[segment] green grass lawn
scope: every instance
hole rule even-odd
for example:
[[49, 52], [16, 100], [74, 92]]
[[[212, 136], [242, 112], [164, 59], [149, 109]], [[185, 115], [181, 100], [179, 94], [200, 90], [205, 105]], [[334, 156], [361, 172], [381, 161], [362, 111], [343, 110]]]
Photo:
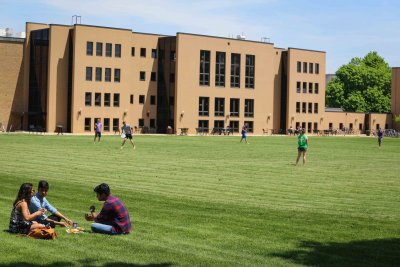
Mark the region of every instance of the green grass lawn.
[[[92, 136], [4, 135], [0, 136], [0, 229], [0, 266], [236, 266], [400, 266], [400, 139], [384, 138], [382, 147], [378, 148], [377, 139], [365, 137], [311, 137], [307, 166], [293, 166], [297, 153], [295, 137], [249, 137], [250, 145], [239, 143], [240, 136], [206, 137], [136, 136], [137, 149], [133, 150], [128, 142], [121, 151], [119, 136], [105, 136], [99, 144], [94, 145]], [[90, 231], [90, 224], [82, 218], [93, 203], [99, 210], [103, 203], [97, 201], [93, 188], [104, 181], [109, 184], [112, 192], [127, 205], [133, 224], [133, 233], [122, 236], [107, 236], [88, 233], [77, 235], [67, 234], [64, 228], [57, 228], [58, 239], [54, 241], [38, 240], [12, 235], [6, 232], [12, 205], [20, 185], [24, 182], [32, 182], [36, 188], [39, 179], [48, 179], [50, 186], [48, 200], [63, 213]]]

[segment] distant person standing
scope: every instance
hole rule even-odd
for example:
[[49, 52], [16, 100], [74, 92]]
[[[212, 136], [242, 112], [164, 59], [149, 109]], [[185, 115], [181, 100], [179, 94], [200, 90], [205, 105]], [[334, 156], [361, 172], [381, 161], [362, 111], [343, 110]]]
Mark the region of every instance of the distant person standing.
[[135, 149], [135, 145], [133, 141], [132, 132], [132, 127], [124, 121], [123, 120], [123, 125], [121, 129], [122, 129], [123, 143], [122, 141], [121, 149], [123, 149], [123, 147], [127, 139], [129, 139], [131, 144], [132, 144], [133, 148], [134, 149]]
[[297, 155], [296, 165], [297, 165], [301, 155], [303, 155], [303, 166], [306, 162], [306, 155], [308, 147], [308, 138], [305, 134], [305, 133], [304, 129], [300, 128], [299, 127], [298, 145], [298, 157]]
[[94, 144], [96, 143], [96, 139], [98, 136], [98, 142], [100, 142], [102, 128], [102, 124], [100, 119], [97, 119], [97, 122], [95, 124], [95, 131]]
[[383, 136], [383, 132], [381, 128], [380, 127], [377, 133], [378, 139], [378, 144], [380, 148], [381, 146]]
[[242, 142], [243, 138], [248, 145], [249, 143], [247, 140], [247, 128], [248, 128], [247, 124], [244, 124], [242, 127], [242, 132], [241, 130], [242, 137], [240, 141], [241, 142]]

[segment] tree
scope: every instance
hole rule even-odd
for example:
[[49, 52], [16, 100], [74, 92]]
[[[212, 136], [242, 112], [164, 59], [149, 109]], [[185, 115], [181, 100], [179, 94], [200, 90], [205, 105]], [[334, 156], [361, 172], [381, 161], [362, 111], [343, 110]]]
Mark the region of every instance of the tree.
[[344, 111], [367, 112], [380, 112], [385, 113], [391, 111], [391, 71], [387, 62], [375, 52], [370, 52], [363, 58], [352, 58], [349, 64], [341, 66], [336, 73], [336, 77], [327, 85], [326, 98], [327, 107], [341, 107]]

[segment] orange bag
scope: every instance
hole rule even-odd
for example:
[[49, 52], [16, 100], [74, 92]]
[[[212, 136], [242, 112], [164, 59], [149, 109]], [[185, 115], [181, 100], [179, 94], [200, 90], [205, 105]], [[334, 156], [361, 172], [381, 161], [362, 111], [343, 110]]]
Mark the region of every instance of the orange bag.
[[50, 239], [55, 240], [57, 236], [57, 235], [54, 228], [42, 228], [40, 229], [34, 229], [29, 232], [28, 235], [30, 237], [38, 239]]

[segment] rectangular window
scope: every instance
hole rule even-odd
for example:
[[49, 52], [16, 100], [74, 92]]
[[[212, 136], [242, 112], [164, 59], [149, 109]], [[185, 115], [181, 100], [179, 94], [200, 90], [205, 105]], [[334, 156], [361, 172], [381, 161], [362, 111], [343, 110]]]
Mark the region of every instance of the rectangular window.
[[171, 51], [170, 54], [170, 59], [171, 61], [175, 61], [176, 59], [176, 51]]
[[120, 78], [121, 73], [120, 69], [114, 69], [114, 82], [120, 82], [121, 76]]
[[308, 113], [312, 113], [312, 109], [313, 107], [312, 103], [308, 103]]
[[142, 118], [141, 117], [138, 121], [138, 126], [140, 127], [144, 127], [144, 119]]
[[110, 93], [105, 93], [104, 96], [104, 106], [109, 107], [110, 105]]
[[140, 81], [145, 81], [145, 72], [144, 71], [140, 71]]
[[216, 68], [215, 85], [218, 86], [225, 86], [225, 62], [226, 56], [225, 52], [216, 52]]
[[150, 128], [151, 128], [155, 129], [156, 127], [156, 120], [154, 119], [150, 119]]
[[319, 92], [319, 83], [315, 83], [314, 92], [316, 94], [320, 93]]
[[339, 123], [339, 129], [342, 130], [344, 126], [343, 123]]
[[297, 72], [300, 73], [301, 73], [301, 62], [299, 61], [297, 61]]
[[235, 53], [231, 54], [231, 87], [238, 88], [240, 88], [240, 54], [233, 54]]
[[117, 132], [118, 131], [119, 133], [119, 119], [117, 118], [113, 118], [113, 131]]
[[115, 56], [116, 58], [120, 58], [122, 53], [121, 44], [115, 44]]
[[310, 133], [311, 133], [312, 129], [312, 124], [313, 123], [309, 122], [307, 124], [308, 128], [307, 126], [307, 132]]
[[302, 129], [306, 129], [306, 123], [304, 122], [301, 123], [302, 126], [301, 127]]
[[224, 127], [224, 120], [215, 120], [214, 123], [214, 128], [219, 129], [223, 129]]
[[299, 93], [301, 92], [301, 82], [298, 81], [296, 85], [296, 92]]
[[333, 123], [329, 123], [329, 129], [333, 129]]
[[107, 82], [111, 82], [111, 68], [105, 68], [105, 81]]
[[92, 81], [92, 67], [86, 67], [86, 81]]
[[233, 117], [239, 117], [239, 113], [240, 99], [232, 98], [230, 100], [230, 116]]
[[134, 95], [130, 95], [130, 104], [134, 104]]
[[151, 81], [156, 81], [156, 72], [151, 72]]
[[313, 63], [309, 63], [309, 73], [311, 73], [312, 75], [313, 71]]
[[300, 113], [300, 102], [296, 102], [296, 113]]
[[145, 102], [145, 95], [139, 95], [139, 104], [144, 104]]
[[349, 125], [349, 129], [352, 130], [353, 130], [353, 123], [350, 123]]
[[175, 83], [175, 73], [171, 73], [170, 76], [170, 83]]
[[92, 104], [92, 93], [90, 92], [86, 92], [85, 95], [85, 106], [91, 106]]
[[319, 63], [315, 63], [315, 74], [319, 74]]
[[225, 99], [223, 98], [215, 98], [215, 111], [214, 115], [217, 116], [224, 116], [224, 105]]
[[201, 50], [200, 53], [200, 73], [199, 84], [202, 85], [209, 85], [210, 83], [210, 51]]
[[255, 72], [255, 56], [253, 55], [246, 55], [246, 59], [245, 76], [245, 88], [254, 88]]
[[96, 67], [96, 76], [95, 80], [97, 81], [101, 81], [102, 79], [102, 68], [100, 67]]
[[311, 95], [313, 92], [313, 83], [309, 83], [308, 93], [309, 92]]
[[245, 104], [244, 109], [245, 107], [244, 116], [247, 117], [254, 117], [254, 99], [245, 99]]
[[300, 126], [300, 122], [296, 122], [296, 128], [297, 130]]
[[314, 103], [314, 113], [317, 114], [318, 114], [318, 103]]
[[110, 131], [110, 119], [108, 118], [104, 118], [103, 121], [104, 125], [103, 126], [104, 131], [108, 131], [106, 132]]
[[207, 120], [199, 120], [198, 123], [198, 128], [202, 129], [201, 130], [201, 132], [206, 132], [204, 131], [209, 129], [209, 121]]
[[232, 121], [232, 119], [229, 123], [229, 128], [230, 126], [231, 131], [236, 133], [239, 132], [239, 121]]
[[142, 57], [146, 57], [146, 48], [141, 48], [140, 51], [140, 56]]
[[154, 95], [149, 96], [151, 97], [150, 100], [150, 105], [156, 105], [156, 96]]
[[208, 116], [209, 114], [209, 97], [199, 97], [199, 116]]
[[313, 132], [316, 133], [318, 132], [318, 123], [314, 123], [313, 131], [314, 130]]
[[95, 106], [101, 106], [101, 93], [95, 93]]
[[85, 123], [84, 127], [85, 131], [91, 131], [91, 118], [85, 118]]
[[306, 105], [307, 103], [306, 102], [302, 102], [302, 113], [306, 113]]
[[247, 132], [249, 133], [253, 133], [254, 126], [254, 122], [252, 121], [244, 121], [244, 122], [247, 126]]
[[307, 82], [303, 82], [303, 93], [307, 93]]
[[363, 124], [361, 122], [359, 125], [359, 130], [361, 131], [363, 128]]
[[105, 56], [107, 57], [111, 57], [112, 55], [112, 44], [110, 43], [106, 43], [106, 47]]
[[89, 42], [88, 40], [87, 44], [86, 55], [91, 56], [93, 55], [93, 42]]
[[307, 73], [307, 62], [303, 62], [303, 73]]
[[120, 98], [120, 94], [118, 93], [114, 93], [113, 106], [115, 107], [119, 107]]
[[156, 49], [152, 49], [151, 56], [151, 58], [155, 58], [153, 59], [157, 58], [157, 50]]
[[131, 56], [135, 56], [135, 47], [131, 47]]
[[96, 45], [96, 56], [102, 56], [103, 44], [102, 42], [97, 42]]

